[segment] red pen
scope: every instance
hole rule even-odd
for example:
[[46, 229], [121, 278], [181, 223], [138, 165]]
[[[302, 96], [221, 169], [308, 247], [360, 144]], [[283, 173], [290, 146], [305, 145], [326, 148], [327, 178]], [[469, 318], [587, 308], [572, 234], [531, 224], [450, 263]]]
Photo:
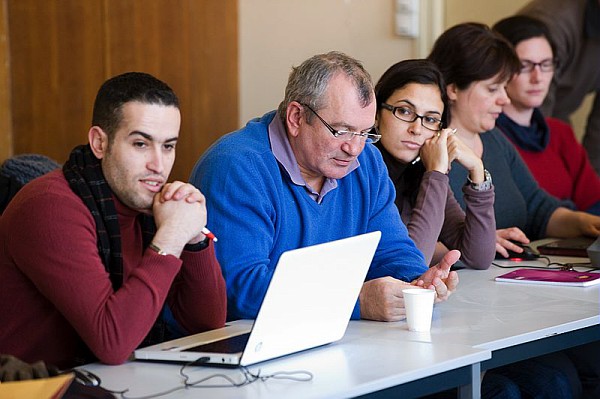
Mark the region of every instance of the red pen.
[[201, 232], [207, 237], [215, 242], [219, 241], [218, 240], [217, 238], [208, 228], [204, 227]]

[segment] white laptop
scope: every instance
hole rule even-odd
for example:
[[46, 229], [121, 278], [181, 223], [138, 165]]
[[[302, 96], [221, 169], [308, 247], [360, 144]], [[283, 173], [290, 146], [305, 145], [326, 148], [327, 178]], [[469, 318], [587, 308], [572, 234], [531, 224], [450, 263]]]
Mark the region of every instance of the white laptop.
[[134, 354], [135, 359], [186, 362], [202, 360], [201, 364], [236, 366], [245, 366], [337, 341], [342, 338], [344, 334], [382, 233], [377, 231], [348, 238], [284, 252], [280, 258], [255, 321], [236, 321], [223, 328], [189, 336], [136, 350]]

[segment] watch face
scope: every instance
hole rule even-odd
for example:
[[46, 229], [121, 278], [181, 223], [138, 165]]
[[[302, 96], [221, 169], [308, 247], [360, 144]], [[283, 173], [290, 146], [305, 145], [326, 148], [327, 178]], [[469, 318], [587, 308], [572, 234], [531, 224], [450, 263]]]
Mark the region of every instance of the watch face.
[[484, 183], [487, 182], [491, 183], [492, 180], [491, 175], [487, 169], [484, 169]]

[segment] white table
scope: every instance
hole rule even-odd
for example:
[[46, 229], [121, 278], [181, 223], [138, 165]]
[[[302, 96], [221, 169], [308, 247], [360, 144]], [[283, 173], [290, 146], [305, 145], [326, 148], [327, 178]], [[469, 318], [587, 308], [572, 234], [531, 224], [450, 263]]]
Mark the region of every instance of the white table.
[[[529, 285], [495, 282], [494, 277], [512, 270], [492, 266], [487, 270], [459, 270], [460, 285], [458, 290], [448, 301], [435, 305], [431, 334], [425, 338], [404, 330], [402, 339], [439, 345], [446, 343], [460, 344], [493, 351], [491, 360], [481, 365], [485, 369], [600, 339], [600, 285], [588, 287], [566, 287], [542, 285]], [[397, 336], [395, 323], [363, 322], [360, 334], [379, 337]], [[521, 262], [528, 265], [545, 265], [543, 261]], [[499, 261], [504, 265], [516, 265], [510, 261]], [[504, 352], [516, 352], [506, 358]]]
[[[347, 334], [340, 342], [248, 367], [253, 372], [260, 370], [261, 374], [268, 374], [280, 371], [307, 370], [315, 376], [310, 382], [280, 380], [258, 381], [242, 388], [205, 388], [181, 390], [166, 397], [171, 398], [195, 398], [203, 395], [213, 398], [343, 398], [360, 396], [395, 387], [402, 393], [405, 383], [459, 369], [468, 377], [467, 382], [475, 375], [474, 397], [478, 397], [479, 387], [479, 363], [490, 358], [490, 351], [457, 344], [446, 345], [442, 348], [432, 344], [401, 339], [402, 333], [406, 328], [405, 322], [395, 324], [397, 334], [390, 330], [386, 337], [363, 337], [361, 331], [362, 321], [352, 321], [349, 325]], [[180, 366], [166, 363], [130, 362], [117, 367], [95, 364], [84, 367], [102, 377], [103, 387], [119, 391], [129, 387], [128, 395], [137, 396], [153, 394], [181, 385]], [[239, 381], [243, 380], [239, 370], [208, 367], [192, 367], [185, 370], [193, 381], [212, 374], [224, 373]], [[221, 383], [225, 380], [214, 380], [210, 383]], [[450, 381], [449, 386], [457, 385]]]
[[[405, 321], [392, 323], [352, 321], [343, 339], [336, 343], [254, 366], [249, 369], [266, 374], [278, 371], [307, 370], [315, 375], [310, 383], [279, 380], [260, 381], [243, 388], [219, 388], [191, 389], [170, 394], [168, 398], [194, 398], [202, 395], [221, 398], [332, 398], [368, 395], [375, 397], [394, 395], [412, 397], [462, 384], [461, 397], [479, 397], [479, 371], [489, 368], [600, 339], [600, 286], [585, 287], [567, 287], [497, 283], [493, 278], [510, 270], [492, 266], [488, 271], [461, 270], [459, 290], [446, 302], [435, 305], [431, 333], [408, 332]], [[103, 377], [103, 386], [116, 390], [130, 388], [129, 395], [138, 396], [154, 393], [180, 385], [179, 365], [131, 362], [117, 367], [94, 364], [85, 367]], [[240, 381], [242, 375], [236, 370], [198, 367], [191, 369], [192, 380], [222, 371]]]

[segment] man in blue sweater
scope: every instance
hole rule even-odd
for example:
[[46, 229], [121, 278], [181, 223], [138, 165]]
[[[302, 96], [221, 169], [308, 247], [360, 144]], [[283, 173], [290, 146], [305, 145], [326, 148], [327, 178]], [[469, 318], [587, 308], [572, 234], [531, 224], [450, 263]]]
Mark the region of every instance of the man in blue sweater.
[[405, 315], [401, 290], [411, 283], [437, 289], [437, 300], [444, 300], [457, 288], [458, 275], [448, 270], [461, 254], [451, 250], [438, 265], [428, 269], [422, 254], [410, 239], [394, 204], [395, 191], [379, 152], [371, 143], [379, 138], [374, 126], [376, 106], [371, 78], [359, 62], [339, 52], [332, 52], [311, 57], [291, 72], [283, 101], [277, 110], [251, 121], [242, 129], [222, 137], [203, 155], [194, 168], [190, 181], [206, 195], [210, 226], [220, 239], [215, 246], [227, 285], [229, 320], [256, 317], [280, 255], [285, 251], [378, 230], [382, 232], [382, 237], [352, 317], [390, 321], [402, 319]]

